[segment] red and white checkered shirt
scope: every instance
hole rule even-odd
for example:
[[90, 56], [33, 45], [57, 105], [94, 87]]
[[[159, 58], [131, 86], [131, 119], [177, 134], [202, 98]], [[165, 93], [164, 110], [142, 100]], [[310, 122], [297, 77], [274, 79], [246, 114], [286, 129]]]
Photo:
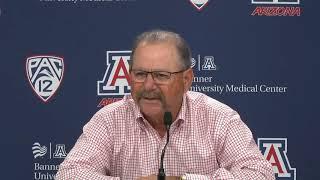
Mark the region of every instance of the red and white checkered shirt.
[[[187, 92], [184, 97], [182, 106], [177, 118], [170, 127], [170, 138], [164, 159], [164, 168], [167, 176], [178, 176], [186, 174], [187, 179], [220, 179], [258, 180], [267, 179], [274, 179], [272, 167], [269, 162], [265, 160], [254, 141], [250, 130], [241, 120], [239, 115], [229, 107], [203, 94], [194, 92]], [[83, 133], [79, 138], [74, 147], [60, 166], [56, 179], [65, 180], [97, 180], [136, 179], [137, 177], [158, 174], [161, 152], [166, 142], [166, 136], [161, 138], [158, 134], [144, 118], [129, 94], [120, 101], [106, 106], [97, 112], [83, 128]]]

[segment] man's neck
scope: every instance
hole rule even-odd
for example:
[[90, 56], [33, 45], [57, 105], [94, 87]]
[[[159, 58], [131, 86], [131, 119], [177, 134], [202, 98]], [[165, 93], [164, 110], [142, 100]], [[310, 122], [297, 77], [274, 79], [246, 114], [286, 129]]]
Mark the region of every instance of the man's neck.
[[153, 116], [148, 116], [144, 115], [146, 119], [150, 124], [158, 133], [161, 138], [163, 138], [164, 137], [166, 132], [166, 128], [164, 124], [163, 118], [163, 114], [159, 115]]

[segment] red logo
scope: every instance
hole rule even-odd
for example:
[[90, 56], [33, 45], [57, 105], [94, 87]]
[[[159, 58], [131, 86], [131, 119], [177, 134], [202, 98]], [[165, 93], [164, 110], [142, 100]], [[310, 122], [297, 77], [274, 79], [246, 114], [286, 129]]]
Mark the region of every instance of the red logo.
[[113, 102], [120, 100], [125, 94], [129, 94], [131, 89], [129, 85], [129, 63], [130, 59], [131, 51], [107, 51], [106, 63], [107, 67], [103, 77], [102, 80], [98, 81], [97, 84], [97, 95], [100, 96], [108, 96], [110, 97], [103, 98], [99, 104], [98, 107], [104, 106]]
[[272, 164], [274, 172], [276, 175], [276, 179], [280, 180], [284, 179], [289, 180], [296, 180], [296, 168], [292, 168], [290, 164], [289, 160], [287, 156], [287, 138], [258, 138], [258, 144], [259, 148], [262, 152], [265, 158]]
[[251, 14], [253, 16], [300, 16], [301, 14], [301, 9], [298, 5], [300, 4], [300, 0], [251, 0], [251, 3], [257, 5], [258, 5], [253, 11]]

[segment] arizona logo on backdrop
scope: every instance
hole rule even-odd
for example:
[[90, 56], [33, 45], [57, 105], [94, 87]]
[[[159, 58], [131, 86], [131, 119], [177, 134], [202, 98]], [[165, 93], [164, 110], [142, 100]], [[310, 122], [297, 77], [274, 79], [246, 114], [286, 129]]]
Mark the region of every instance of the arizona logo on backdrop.
[[65, 144], [55, 144], [50, 142], [45, 145], [38, 143], [40, 142], [35, 142], [32, 146], [32, 151], [34, 159], [33, 162], [33, 176], [35, 180], [46, 179], [55, 179], [55, 175], [59, 169], [59, 165], [67, 155], [66, 147]]
[[253, 16], [300, 16], [302, 11], [299, 5], [300, 4], [300, 0], [251, 0], [251, 4], [256, 5], [257, 5], [251, 14]]
[[296, 168], [292, 168], [290, 164], [289, 160], [287, 156], [287, 138], [258, 138], [258, 144], [259, 148], [262, 152], [265, 158], [272, 164], [274, 172], [276, 175], [276, 179], [279, 180], [296, 180]]
[[26, 61], [26, 71], [27, 77], [31, 86], [34, 91], [42, 101], [47, 102], [55, 93], [60, 85], [61, 82], [63, 77], [64, 71], [64, 63], [63, 58], [55, 56], [52, 56], [44, 55], [42, 56], [36, 56], [28, 57]]
[[196, 9], [200, 11], [206, 6], [209, 1], [210, 0], [190, 0], [191, 3]]
[[129, 63], [130, 59], [131, 51], [107, 51], [106, 54], [106, 69], [104, 74], [102, 80], [97, 81], [97, 95], [100, 96], [106, 96], [99, 102], [98, 107], [104, 106], [113, 102], [120, 100], [125, 94], [129, 94], [131, 89], [129, 85]]

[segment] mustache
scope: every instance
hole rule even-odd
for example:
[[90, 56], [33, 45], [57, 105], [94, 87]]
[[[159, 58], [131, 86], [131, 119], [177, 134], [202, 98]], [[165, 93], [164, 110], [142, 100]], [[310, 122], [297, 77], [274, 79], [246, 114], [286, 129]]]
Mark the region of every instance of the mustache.
[[143, 90], [137, 93], [137, 97], [140, 101], [141, 98], [156, 99], [160, 99], [162, 102], [164, 99], [164, 98], [162, 94], [163, 93], [152, 91], [147, 91]]
[[162, 104], [162, 105], [164, 109], [168, 109], [168, 105], [167, 105], [165, 97], [161, 92], [153, 91], [145, 91], [144, 89], [136, 93], [137, 102], [138, 100], [139, 102], [142, 98], [153, 99], [159, 99]]

